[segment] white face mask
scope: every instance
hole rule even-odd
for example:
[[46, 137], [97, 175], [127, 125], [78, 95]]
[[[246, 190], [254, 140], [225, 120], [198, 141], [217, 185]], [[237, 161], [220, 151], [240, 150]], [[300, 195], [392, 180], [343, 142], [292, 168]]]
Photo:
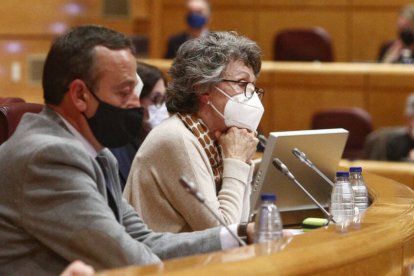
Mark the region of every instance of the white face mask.
[[226, 127], [234, 126], [240, 128], [244, 128], [250, 130], [254, 132], [256, 131], [261, 119], [264, 112], [264, 108], [257, 94], [255, 92], [250, 99], [247, 99], [243, 93], [231, 97], [218, 87], [214, 87], [224, 95], [229, 98], [226, 104], [223, 115], [210, 101], [209, 104], [220, 116], [224, 118]]
[[142, 91], [144, 85], [142, 80], [136, 72], [137, 80], [137, 84], [134, 88], [134, 93], [139, 97]]
[[153, 105], [149, 105], [148, 108], [149, 116], [148, 123], [150, 124], [151, 128], [151, 129], [158, 125], [165, 119], [169, 117], [169, 115], [165, 102], [160, 106]]

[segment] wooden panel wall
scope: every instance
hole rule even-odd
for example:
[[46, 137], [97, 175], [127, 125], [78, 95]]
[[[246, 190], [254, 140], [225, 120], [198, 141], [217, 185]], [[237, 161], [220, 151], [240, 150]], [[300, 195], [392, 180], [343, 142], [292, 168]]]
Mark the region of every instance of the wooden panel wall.
[[[74, 26], [82, 24], [98, 24], [110, 27], [128, 34], [136, 33], [136, 21], [148, 21], [149, 9], [149, 0], [130, 0], [130, 16], [126, 18], [108, 18], [103, 16], [102, 0], [44, 0], [40, 1], [22, 0], [18, 1], [10, 0], [2, 0], [0, 7], [0, 96], [14, 96], [22, 97], [28, 101], [42, 102], [40, 83], [30, 83], [29, 78], [29, 60], [33, 57], [45, 57], [52, 41], [56, 35]], [[12, 80], [11, 69], [12, 65], [20, 66], [20, 80]]]
[[[102, 0], [46, 0], [34, 2], [27, 0], [16, 1], [10, 0], [3, 0], [0, 6], [1, 17], [0, 23], [0, 96], [20, 95], [29, 100], [40, 99], [41, 89], [40, 84], [31, 84], [28, 80], [28, 61], [31, 56], [41, 56], [47, 53], [51, 41], [59, 31], [50, 27], [56, 26], [62, 30], [79, 24], [90, 23], [101, 24], [129, 34], [138, 33], [148, 35], [150, 42], [150, 57], [159, 58], [163, 56], [167, 40], [170, 35], [185, 28], [185, 0], [130, 0], [131, 14], [130, 18], [103, 18], [102, 13]], [[371, 61], [375, 59], [381, 42], [395, 37], [395, 23], [399, 8], [411, 0], [239, 0], [211, 0], [213, 11], [211, 30], [235, 30], [257, 41], [264, 51], [264, 61], [273, 59], [272, 46], [275, 33], [283, 28], [294, 27], [322, 26], [331, 34], [334, 42], [334, 53], [337, 61]], [[11, 81], [11, 64], [18, 62], [21, 67], [21, 81]], [[290, 90], [300, 92], [300, 85], [289, 87]]]
[[[255, 1], [247, 0], [211, 0], [213, 10], [211, 28], [213, 30], [235, 30], [255, 40], [262, 47], [265, 61], [273, 59], [272, 45], [276, 33], [283, 28], [296, 27], [306, 27], [319, 26], [325, 28], [333, 37], [335, 60], [348, 62], [357, 61], [372, 61], [376, 59], [379, 47], [383, 42], [392, 39], [396, 36], [396, 20], [400, 7], [411, 2], [410, 0], [281, 0], [259, 0]], [[156, 41], [151, 46], [151, 58], [161, 58], [165, 52], [167, 40], [170, 35], [185, 29], [185, 0], [158, 0], [151, 12], [159, 15], [152, 26], [158, 30], [151, 32], [151, 41]]]

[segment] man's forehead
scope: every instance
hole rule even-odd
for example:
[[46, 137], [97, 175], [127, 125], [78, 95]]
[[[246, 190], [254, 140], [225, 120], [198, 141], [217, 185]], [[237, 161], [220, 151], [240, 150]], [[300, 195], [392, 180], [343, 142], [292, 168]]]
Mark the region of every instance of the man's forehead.
[[94, 47], [95, 53], [95, 57], [96, 57], [101, 61], [113, 61], [115, 62], [125, 60], [130, 60], [132, 55], [133, 58], [132, 51], [128, 48], [114, 49], [110, 49], [106, 47], [101, 45], [98, 45]]
[[188, 3], [188, 7], [191, 11], [202, 12], [208, 13], [209, 12], [208, 5], [205, 1], [201, 0], [190, 0]]

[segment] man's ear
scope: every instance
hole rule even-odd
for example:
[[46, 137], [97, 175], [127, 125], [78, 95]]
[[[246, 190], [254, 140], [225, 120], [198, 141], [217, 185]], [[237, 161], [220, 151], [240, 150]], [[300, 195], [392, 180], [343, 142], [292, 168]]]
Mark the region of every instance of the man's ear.
[[74, 106], [81, 112], [85, 112], [87, 108], [90, 98], [91, 95], [87, 92], [87, 88], [88, 89], [83, 81], [79, 79], [75, 79], [70, 83], [68, 91], [71, 100]]

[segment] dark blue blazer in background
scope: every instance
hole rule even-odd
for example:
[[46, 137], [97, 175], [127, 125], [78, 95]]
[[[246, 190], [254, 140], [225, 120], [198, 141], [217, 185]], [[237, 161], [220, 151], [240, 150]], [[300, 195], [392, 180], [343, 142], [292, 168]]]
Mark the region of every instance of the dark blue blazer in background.
[[167, 51], [164, 57], [164, 58], [168, 59], [172, 59], [175, 58], [178, 48], [185, 42], [190, 39], [191, 39], [191, 36], [186, 32], [181, 32], [170, 37], [168, 42]]

